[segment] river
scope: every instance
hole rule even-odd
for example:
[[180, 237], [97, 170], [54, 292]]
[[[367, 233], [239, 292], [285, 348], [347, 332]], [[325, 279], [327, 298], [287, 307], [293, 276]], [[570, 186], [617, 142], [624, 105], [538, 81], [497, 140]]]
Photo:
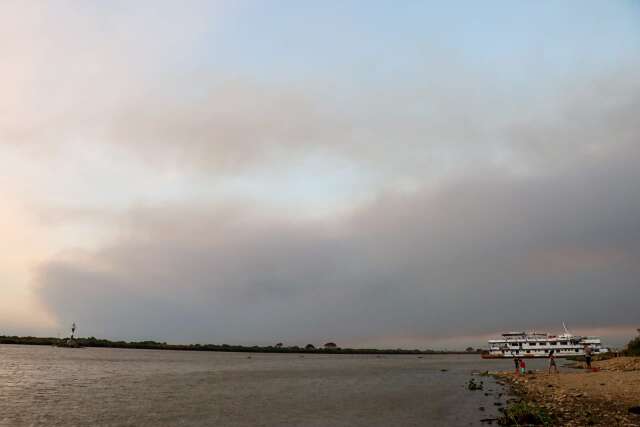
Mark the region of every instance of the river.
[[[239, 353], [137, 350], [92, 348], [70, 349], [40, 346], [0, 345], [0, 426], [7, 426], [262, 426], [482, 426], [480, 419], [498, 416], [496, 402], [504, 403], [507, 396], [497, 397], [501, 389], [490, 377], [474, 377], [485, 382], [484, 391], [469, 391], [466, 386], [474, 371], [512, 369], [510, 360], [483, 360], [477, 355], [338, 355]], [[536, 360], [533, 367], [541, 367], [544, 362]]]

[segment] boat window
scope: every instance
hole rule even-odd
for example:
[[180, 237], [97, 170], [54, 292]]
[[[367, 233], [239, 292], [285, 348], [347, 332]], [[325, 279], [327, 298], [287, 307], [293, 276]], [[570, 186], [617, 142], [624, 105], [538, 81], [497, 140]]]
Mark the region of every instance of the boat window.
[[557, 343], [555, 342], [550, 342], [550, 345], [557, 345]]
[[560, 345], [567, 345], [567, 342], [565, 341], [560, 343], [562, 344]]
[[536, 342], [530, 342], [530, 344], [529, 342], [530, 346], [535, 346], [536, 344]]

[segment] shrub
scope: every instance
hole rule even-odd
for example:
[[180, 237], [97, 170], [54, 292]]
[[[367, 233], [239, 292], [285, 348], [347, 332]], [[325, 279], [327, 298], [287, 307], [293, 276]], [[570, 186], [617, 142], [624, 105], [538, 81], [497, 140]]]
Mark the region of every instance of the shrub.
[[532, 425], [537, 426], [549, 426], [553, 425], [553, 418], [545, 409], [533, 404], [522, 401], [520, 402], [509, 405], [504, 412], [504, 416], [499, 421], [499, 425], [512, 426], [528, 426]]
[[[628, 342], [626, 349], [625, 350], [625, 354], [632, 356], [640, 356], [640, 335]], [[640, 332], [640, 328], [638, 331]]]

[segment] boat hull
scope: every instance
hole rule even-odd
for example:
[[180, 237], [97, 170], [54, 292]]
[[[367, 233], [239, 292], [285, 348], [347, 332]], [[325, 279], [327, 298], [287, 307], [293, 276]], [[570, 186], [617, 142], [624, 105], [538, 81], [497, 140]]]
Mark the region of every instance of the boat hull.
[[[548, 355], [527, 355], [529, 354], [521, 355], [502, 355], [482, 354], [481, 357], [483, 359], [512, 359], [516, 357], [523, 359], [541, 359], [548, 358]], [[580, 356], [584, 355], [582, 354], [559, 355], [554, 355], [555, 359]]]

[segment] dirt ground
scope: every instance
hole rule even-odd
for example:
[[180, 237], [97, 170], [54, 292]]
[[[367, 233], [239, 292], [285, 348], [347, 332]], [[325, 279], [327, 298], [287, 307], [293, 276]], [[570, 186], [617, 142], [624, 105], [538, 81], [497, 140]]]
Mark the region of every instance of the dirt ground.
[[558, 425], [575, 426], [591, 425], [604, 426], [640, 426], [640, 414], [635, 414], [635, 410], [640, 410], [640, 358], [623, 357], [594, 363], [594, 367], [599, 368], [597, 372], [580, 369], [559, 374], [550, 374], [539, 372], [520, 377], [512, 373], [501, 374], [502, 377], [508, 380], [519, 395], [544, 407], [557, 417]]
[[620, 371], [640, 371], [640, 357], [618, 357], [610, 359], [596, 362], [592, 365], [603, 370]]

